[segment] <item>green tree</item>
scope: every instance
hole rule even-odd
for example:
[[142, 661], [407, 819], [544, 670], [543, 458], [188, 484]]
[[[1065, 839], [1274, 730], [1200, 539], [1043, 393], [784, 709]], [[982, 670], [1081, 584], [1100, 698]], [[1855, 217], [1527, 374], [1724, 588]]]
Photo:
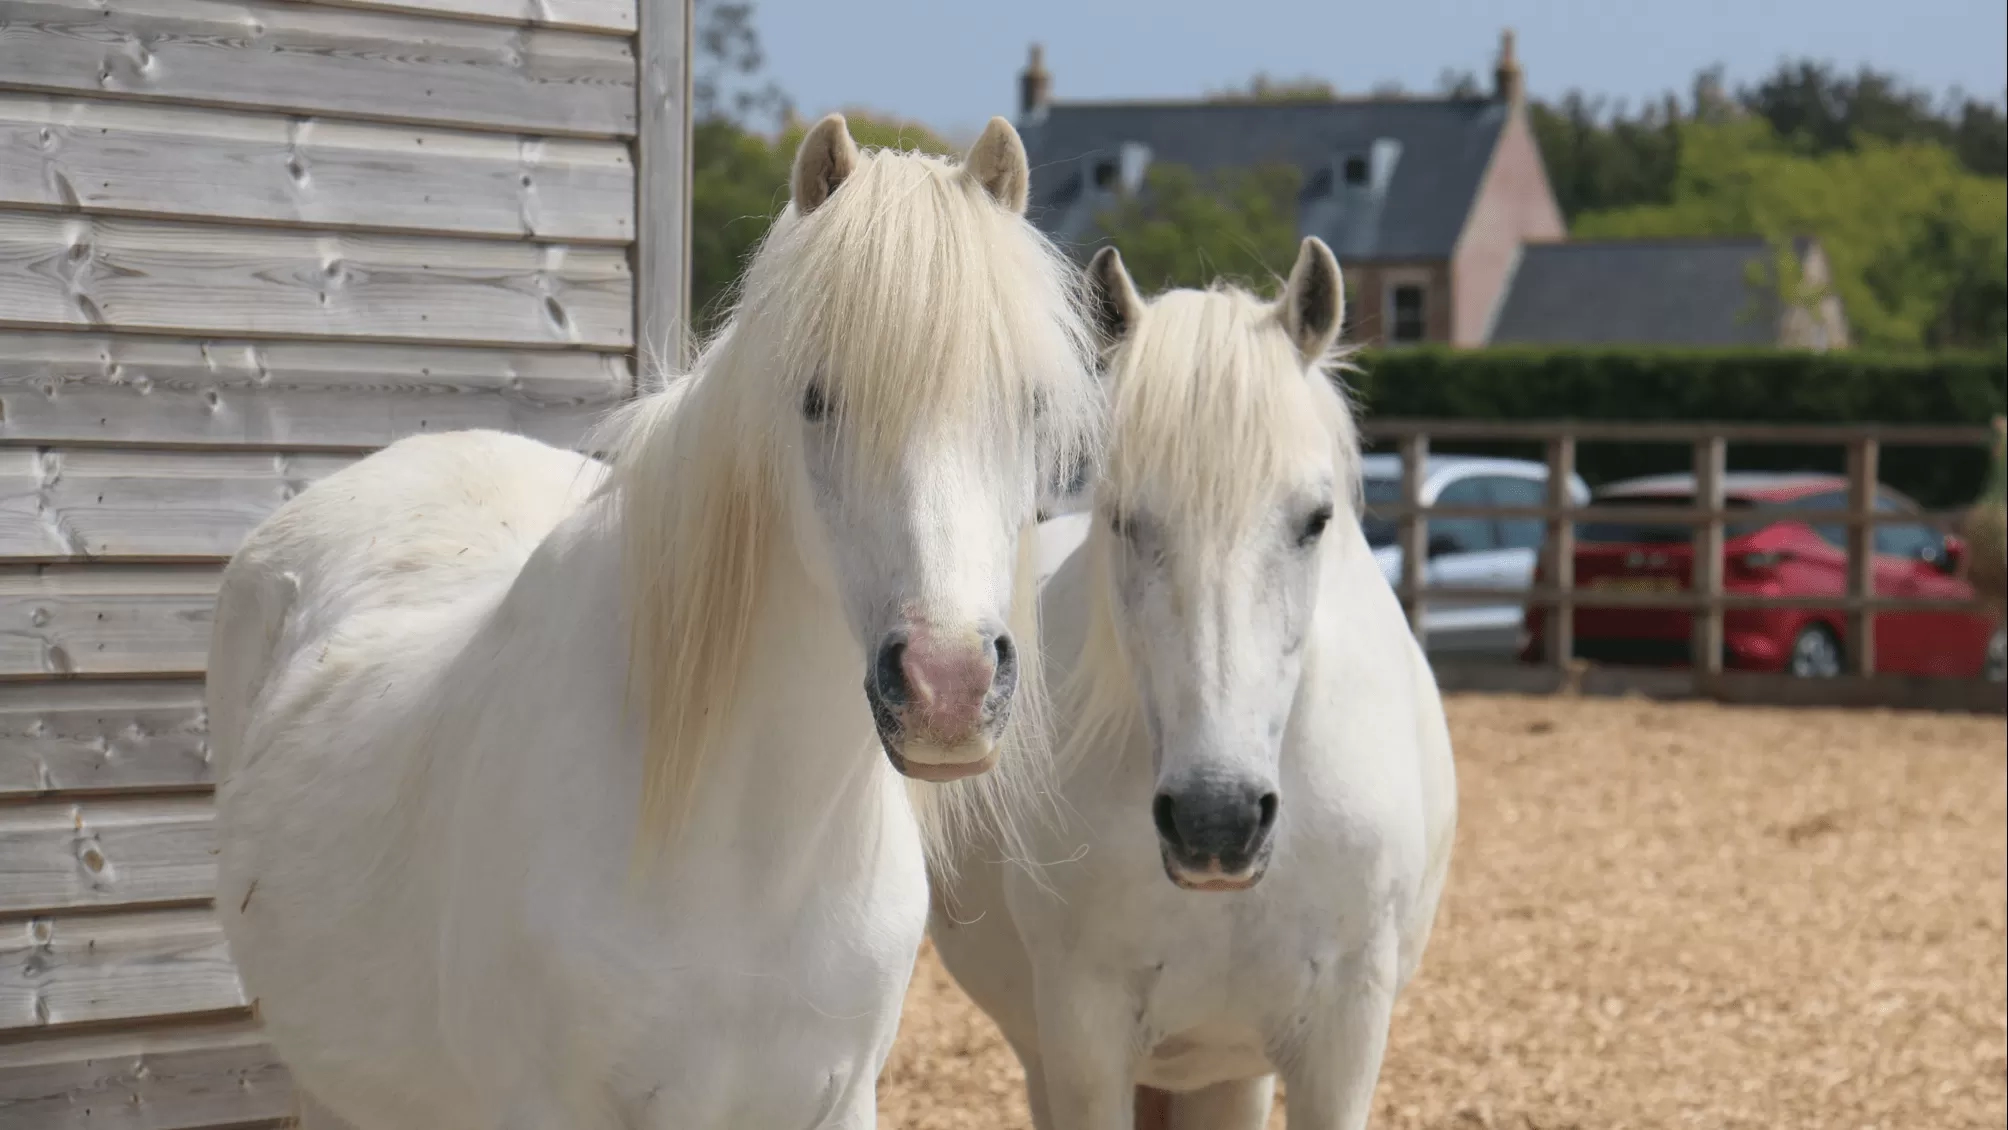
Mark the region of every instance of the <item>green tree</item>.
[[789, 151], [781, 148], [760, 134], [750, 132], [725, 119], [701, 122], [695, 127], [691, 217], [691, 257], [692, 319], [699, 334], [710, 333], [729, 309], [732, 289], [751, 252], [788, 199]]
[[1769, 122], [1780, 138], [1811, 154], [1853, 149], [1864, 138], [1893, 143], [1934, 142], [1951, 148], [1970, 171], [1996, 177], [2008, 172], [2008, 123], [2000, 106], [1954, 93], [1941, 107], [1930, 92], [1908, 85], [1895, 76], [1865, 67], [1848, 76], [1827, 63], [1805, 60], [1784, 63], [1763, 81], [1739, 91], [1738, 102]]
[[1672, 96], [1635, 114], [1572, 90], [1556, 103], [1535, 102], [1529, 105], [1530, 122], [1563, 217], [1570, 220], [1587, 211], [1669, 202], [1678, 165], [1681, 111]]
[[[1678, 167], [1683, 126], [1698, 121], [1720, 124], [1742, 113], [1764, 119], [1794, 150], [1813, 155], [1853, 149], [1863, 138], [1891, 143], [1930, 142], [1948, 146], [1970, 171], [1995, 177], [2008, 171], [2008, 123], [1999, 104], [1954, 94], [1941, 102], [1893, 75], [1865, 68], [1850, 76], [1825, 63], [1805, 60], [1784, 62], [1769, 77], [1728, 94], [1718, 67], [1698, 72], [1685, 104], [1672, 94], [1634, 108], [1573, 91], [1555, 100], [1530, 102], [1530, 118], [1564, 217], [1572, 221], [1582, 213], [1671, 202]], [[1477, 92], [1477, 80], [1466, 72], [1447, 71], [1438, 86], [1453, 97]]]
[[[1794, 140], [1781, 139], [1761, 116], [1714, 123], [1689, 123], [1680, 129], [1679, 164], [1669, 202], [1583, 214], [1571, 228], [1580, 237], [1634, 237], [1760, 234], [1782, 249], [1797, 235], [1819, 236], [1857, 343], [1894, 348], [1969, 346], [1994, 347], [2008, 343], [2008, 181], [1972, 174], [1946, 146], [1924, 141], [1890, 143], [1859, 136], [1851, 148], [1810, 155]], [[1797, 280], [1781, 276], [1778, 283], [1792, 290]]]
[[729, 120], [744, 124], [758, 119], [777, 123], [787, 110], [788, 100], [776, 84], [761, 77], [765, 59], [753, 21], [753, 3], [721, 0], [695, 0], [693, 18], [696, 64], [692, 76], [692, 116], [699, 122]]
[[1297, 201], [1301, 178], [1294, 166], [1278, 165], [1223, 171], [1204, 178], [1185, 166], [1158, 163], [1148, 172], [1143, 190], [1097, 217], [1102, 236], [1119, 249], [1135, 280], [1147, 292], [1172, 287], [1203, 287], [1218, 278], [1263, 287], [1288, 270], [1297, 252]]

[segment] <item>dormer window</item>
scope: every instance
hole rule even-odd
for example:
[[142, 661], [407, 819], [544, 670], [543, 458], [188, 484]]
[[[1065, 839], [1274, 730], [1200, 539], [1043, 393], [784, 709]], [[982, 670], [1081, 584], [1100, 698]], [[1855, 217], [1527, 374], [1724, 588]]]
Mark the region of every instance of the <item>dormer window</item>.
[[1093, 156], [1088, 163], [1088, 180], [1096, 193], [1133, 195], [1142, 191], [1151, 158], [1149, 146], [1136, 142], [1123, 142], [1114, 153], [1100, 153]]
[[1370, 177], [1370, 166], [1366, 157], [1356, 155], [1345, 158], [1342, 169], [1343, 181], [1348, 187], [1360, 187], [1368, 184]]

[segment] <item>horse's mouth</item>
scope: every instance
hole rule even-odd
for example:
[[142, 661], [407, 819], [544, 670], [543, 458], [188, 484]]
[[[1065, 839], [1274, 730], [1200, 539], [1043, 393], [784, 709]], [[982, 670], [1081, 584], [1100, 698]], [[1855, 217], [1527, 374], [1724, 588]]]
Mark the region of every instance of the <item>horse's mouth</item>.
[[935, 783], [943, 783], [983, 774], [994, 768], [998, 761], [998, 744], [993, 735], [1001, 720], [1002, 710], [991, 711], [985, 725], [975, 734], [950, 746], [913, 732], [898, 712], [886, 704], [873, 688], [867, 687], [867, 696], [880, 742], [891, 765], [905, 777]]
[[884, 747], [889, 763], [901, 774], [913, 779], [934, 783], [945, 783], [989, 772], [998, 762], [998, 752], [995, 744], [986, 744], [984, 751], [977, 756], [942, 760], [909, 758], [889, 742], [885, 742]]
[[1269, 854], [1266, 848], [1256, 857], [1230, 871], [1216, 858], [1188, 863], [1175, 858], [1172, 852], [1161, 845], [1161, 861], [1166, 875], [1174, 885], [1184, 890], [1199, 892], [1232, 892], [1250, 889], [1260, 882], [1266, 872]]

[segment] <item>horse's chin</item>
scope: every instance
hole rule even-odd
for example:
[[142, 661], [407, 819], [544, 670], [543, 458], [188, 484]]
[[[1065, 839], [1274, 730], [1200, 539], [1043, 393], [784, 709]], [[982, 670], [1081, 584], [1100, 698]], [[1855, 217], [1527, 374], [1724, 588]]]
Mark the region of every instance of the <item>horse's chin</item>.
[[896, 749], [892, 743], [885, 743], [886, 756], [897, 771], [910, 778], [935, 783], [945, 783], [985, 773], [994, 768], [998, 759], [996, 743], [978, 739], [953, 747], [945, 747], [925, 742], [907, 742]]

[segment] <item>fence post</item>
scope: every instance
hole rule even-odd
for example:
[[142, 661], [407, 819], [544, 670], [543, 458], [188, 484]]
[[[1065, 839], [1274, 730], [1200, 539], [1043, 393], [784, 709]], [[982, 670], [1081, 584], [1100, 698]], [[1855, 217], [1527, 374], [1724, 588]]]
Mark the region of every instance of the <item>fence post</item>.
[[[1547, 523], [1545, 545], [1549, 559], [1547, 573], [1557, 594], [1555, 602], [1546, 610], [1547, 663], [1558, 669], [1566, 669], [1573, 654], [1573, 611], [1575, 531], [1573, 518], [1563, 515], [1551, 516]], [[1575, 472], [1576, 442], [1574, 436], [1561, 436], [1549, 440], [1547, 447], [1547, 501], [1550, 508], [1573, 509], [1574, 502], [1570, 487]]]
[[[1879, 468], [1879, 443], [1874, 437], [1863, 436], [1849, 442], [1847, 457], [1849, 488], [1849, 520], [1847, 530], [1847, 594], [1851, 602], [1865, 601], [1875, 595], [1874, 574], [1874, 526], [1869, 520], [1874, 511]], [[1847, 647], [1850, 673], [1865, 677], [1875, 675], [1875, 612], [1857, 603], [1850, 608], [1847, 616], [1848, 636]]]
[[1421, 504], [1421, 488], [1429, 447], [1427, 434], [1415, 434], [1402, 437], [1399, 443], [1401, 463], [1401, 497], [1403, 512], [1398, 524], [1401, 549], [1403, 602], [1412, 632], [1420, 644], [1427, 648], [1427, 630], [1425, 624], [1426, 599], [1423, 594], [1428, 539], [1427, 520], [1419, 511]]
[[1718, 435], [1694, 442], [1695, 505], [1712, 513], [1695, 527], [1691, 544], [1693, 553], [1691, 592], [1701, 602], [1691, 621], [1691, 659], [1699, 688], [1710, 688], [1723, 670], [1724, 631], [1723, 622], [1724, 523], [1720, 513], [1724, 505], [1723, 479], [1726, 465], [1726, 440]]

